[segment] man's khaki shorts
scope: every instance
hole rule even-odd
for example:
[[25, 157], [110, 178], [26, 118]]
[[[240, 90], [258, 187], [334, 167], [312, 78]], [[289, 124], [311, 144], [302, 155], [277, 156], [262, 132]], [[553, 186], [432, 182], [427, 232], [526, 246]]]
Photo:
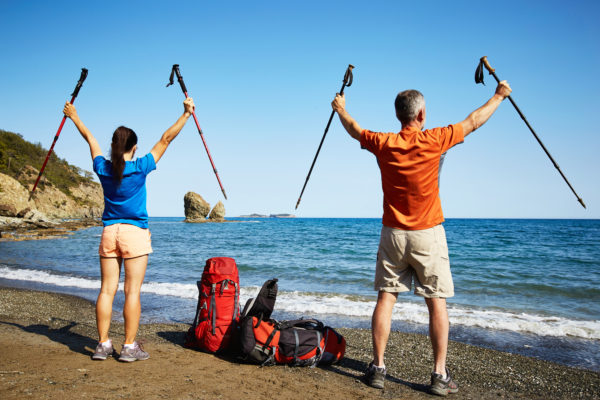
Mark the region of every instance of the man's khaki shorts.
[[99, 256], [106, 258], [110, 258], [119, 257], [124, 259], [133, 258], [152, 253], [151, 240], [151, 235], [149, 229], [144, 229], [130, 224], [118, 223], [110, 225], [104, 227], [99, 248]]
[[429, 298], [445, 298], [454, 296], [454, 290], [450, 267], [445, 231], [441, 224], [428, 229], [412, 231], [396, 229], [384, 226], [382, 227], [376, 267], [374, 290], [394, 293], [410, 291], [413, 279], [415, 287], [414, 294]]

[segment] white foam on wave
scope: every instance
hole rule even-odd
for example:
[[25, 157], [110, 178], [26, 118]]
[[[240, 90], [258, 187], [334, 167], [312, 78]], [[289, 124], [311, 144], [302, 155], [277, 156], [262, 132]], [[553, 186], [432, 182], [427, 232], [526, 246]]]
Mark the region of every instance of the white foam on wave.
[[18, 280], [22, 281], [35, 282], [63, 287], [73, 287], [87, 289], [100, 289], [100, 281], [97, 280], [53, 274], [44, 271], [25, 269], [14, 269], [3, 266], [0, 266], [0, 278], [11, 280]]
[[[498, 330], [505, 330], [547, 336], [569, 336], [590, 339], [600, 339], [600, 321], [575, 320], [559, 317], [550, 317], [524, 313], [514, 313], [503, 311], [479, 309], [462, 306], [449, 306], [448, 311], [450, 320], [452, 324]], [[277, 299], [277, 310], [299, 313], [309, 316], [317, 314], [331, 314], [370, 318], [375, 306], [375, 301], [355, 296], [299, 292], [279, 292]], [[394, 307], [392, 320], [423, 324], [428, 324], [429, 319], [427, 308], [424, 302], [419, 303], [398, 301]], [[258, 293], [259, 287], [242, 290], [250, 297]]]
[[[0, 266], [0, 278], [12, 280], [16, 280], [46, 284], [62, 287], [71, 287], [83, 289], [90, 289], [99, 290], [101, 285], [100, 280], [49, 273], [45, 271], [25, 269], [16, 269]], [[166, 296], [173, 296], [193, 299], [197, 299], [198, 293], [197, 286], [193, 284], [147, 282], [142, 285], [142, 292]], [[118, 290], [123, 291], [123, 282], [120, 282]]]
[[[575, 320], [559, 317], [549, 317], [524, 313], [513, 313], [504, 311], [479, 309], [462, 306], [448, 306], [448, 313], [452, 324], [498, 330], [505, 330], [539, 335], [560, 337], [569, 336], [590, 339], [600, 339], [600, 321]], [[291, 291], [280, 291], [277, 298], [277, 310], [318, 317], [319, 314], [327, 314], [363, 318], [370, 318], [376, 301], [365, 298], [340, 294], [328, 294]], [[0, 278], [41, 283], [63, 287], [70, 287], [99, 290], [100, 280], [56, 274], [38, 270], [9, 268], [5, 266], [0, 266]], [[171, 296], [196, 300], [198, 296], [198, 290], [195, 283], [145, 282], [142, 287], [142, 292], [163, 296]], [[422, 324], [428, 324], [428, 313], [424, 303], [406, 302], [399, 301], [395, 305], [392, 316], [393, 320]], [[256, 286], [241, 287], [239, 304], [244, 305], [247, 299], [256, 296], [260, 288]], [[122, 282], [118, 290], [123, 290]]]

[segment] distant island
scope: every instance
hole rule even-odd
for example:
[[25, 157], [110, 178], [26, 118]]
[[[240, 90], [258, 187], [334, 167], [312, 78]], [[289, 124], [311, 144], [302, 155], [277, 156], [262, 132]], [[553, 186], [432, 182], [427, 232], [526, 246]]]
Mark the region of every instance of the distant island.
[[247, 215], [240, 215], [239, 218], [296, 218], [296, 216], [292, 214], [274, 214], [266, 215], [254, 213], [253, 214]]

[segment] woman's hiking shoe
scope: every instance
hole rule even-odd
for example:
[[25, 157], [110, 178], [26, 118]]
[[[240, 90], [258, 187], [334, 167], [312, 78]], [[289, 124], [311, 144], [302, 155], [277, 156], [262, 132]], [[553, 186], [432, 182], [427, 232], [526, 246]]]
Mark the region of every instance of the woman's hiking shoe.
[[126, 362], [131, 362], [145, 360], [149, 359], [149, 354], [143, 350], [141, 346], [138, 342], [134, 342], [134, 348], [126, 348], [124, 345], [119, 357], [119, 361]]
[[434, 394], [442, 396], [446, 396], [450, 393], [458, 393], [458, 386], [453, 380], [447, 367], [446, 369], [446, 379], [444, 379], [442, 375], [434, 372], [432, 372], [431, 377], [431, 386], [430, 391]]
[[111, 357], [116, 354], [116, 352], [111, 342], [108, 346], [104, 346], [102, 343], [98, 343], [98, 344], [92, 357], [93, 360], [105, 360], [109, 357]]
[[385, 367], [377, 367], [373, 365], [373, 362], [371, 362], [368, 367], [365, 373], [364, 378], [365, 382], [370, 386], [375, 388], [382, 389], [384, 388], [384, 384], [386, 373]]

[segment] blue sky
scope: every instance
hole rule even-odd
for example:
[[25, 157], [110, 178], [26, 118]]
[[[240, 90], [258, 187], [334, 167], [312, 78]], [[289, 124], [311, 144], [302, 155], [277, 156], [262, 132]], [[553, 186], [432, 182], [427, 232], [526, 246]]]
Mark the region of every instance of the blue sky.
[[[473, 77], [479, 58], [486, 54], [500, 77], [510, 82], [515, 100], [589, 208], [584, 211], [508, 101], [503, 103], [489, 122], [448, 154], [442, 174], [441, 194], [445, 217], [600, 218], [600, 200], [600, 145], [596, 117], [600, 105], [597, 72], [600, 68], [600, 6], [598, 2], [522, 1], [487, 2], [321, 1], [285, 2], [141, 2], [0, 1], [0, 128], [22, 134], [26, 139], [49, 147], [62, 116], [61, 110], [84, 66], [90, 73], [75, 104], [82, 119], [98, 139], [106, 155], [113, 130], [122, 124], [133, 128], [140, 138], [139, 154], [145, 154], [181, 113], [183, 96], [178, 86], [165, 88], [172, 64], [177, 62], [197, 107], [196, 113], [229, 198], [224, 203], [229, 216], [250, 213], [293, 213], [302, 217], [381, 217], [382, 196], [376, 160], [345, 133], [336, 116], [297, 212], [294, 207], [331, 110], [330, 103], [349, 63], [355, 64], [354, 85], [346, 90], [347, 109], [365, 129], [397, 132], [400, 128], [392, 107], [397, 91], [413, 88], [423, 91], [427, 101], [428, 128], [458, 122], [493, 95], [493, 77], [486, 75], [487, 86], [475, 85]], [[191, 119], [148, 179], [148, 208], [151, 216], [183, 216], [183, 195], [191, 189], [213, 204], [223, 198], [194, 124]], [[57, 155], [84, 169], [92, 169], [87, 147], [71, 122], [67, 123], [55, 148]]]

